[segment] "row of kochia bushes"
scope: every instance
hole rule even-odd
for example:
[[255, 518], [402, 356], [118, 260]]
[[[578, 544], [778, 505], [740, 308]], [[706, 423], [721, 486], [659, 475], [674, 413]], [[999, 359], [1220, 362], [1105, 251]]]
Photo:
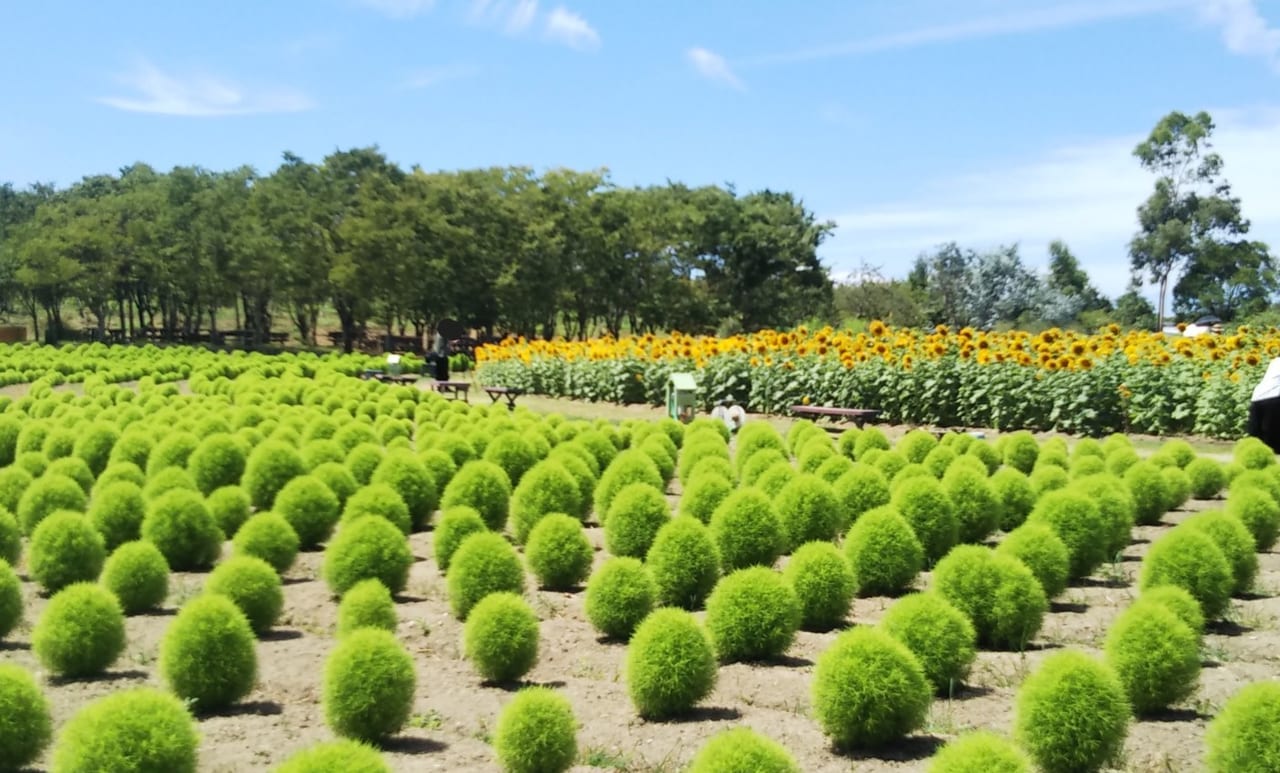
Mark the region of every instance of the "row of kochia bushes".
[[[786, 651], [799, 628], [827, 630], [844, 624], [853, 595], [891, 595], [910, 590], [924, 567], [933, 567], [932, 586], [894, 602], [878, 626], [843, 632], [818, 662], [813, 685], [814, 715], [839, 747], [878, 747], [920, 728], [933, 695], [962, 686], [978, 647], [1021, 649], [1036, 636], [1052, 596], [1119, 556], [1135, 524], [1152, 524], [1187, 500], [1228, 494], [1222, 511], [1193, 516], [1158, 540], [1142, 564], [1140, 600], [1114, 625], [1101, 662], [1073, 652], [1051, 657], [1020, 691], [1015, 744], [987, 734], [962, 739], [937, 757], [940, 771], [953, 759], [1033, 761], [1046, 770], [1096, 769], [1120, 749], [1131, 713], [1148, 714], [1186, 699], [1195, 686], [1202, 629], [1253, 583], [1259, 550], [1270, 549], [1280, 528], [1280, 471], [1266, 446], [1243, 440], [1229, 465], [1201, 458], [1179, 440], [1143, 461], [1122, 436], [1067, 445], [1016, 433], [993, 444], [964, 435], [908, 434], [894, 446], [875, 428], [831, 438], [811, 424], [800, 422], [785, 439], [765, 423], [747, 424], [731, 452], [725, 427], [711, 420], [606, 425], [489, 411], [320, 370], [313, 381], [287, 373], [192, 379], [193, 397], [147, 383], [137, 392], [94, 384], [82, 398], [38, 385], [0, 418], [0, 636], [13, 630], [23, 611], [14, 566], [24, 553], [28, 574], [53, 598], [31, 633], [34, 652], [49, 671], [71, 679], [103, 672], [124, 649], [123, 618], [164, 603], [170, 570], [210, 570], [203, 596], [184, 604], [163, 638], [158, 667], [170, 691], [202, 714], [235, 703], [252, 691], [256, 675], [254, 637], [271, 629], [283, 606], [280, 578], [301, 550], [324, 549], [323, 575], [339, 602], [339, 637], [324, 677], [325, 716], [336, 734], [360, 742], [377, 742], [405, 727], [417, 685], [414, 662], [395, 639], [394, 593], [402, 591], [413, 559], [405, 535], [433, 525], [437, 564], [446, 575], [450, 606], [464, 624], [464, 653], [485, 681], [517, 681], [537, 662], [538, 619], [523, 597], [528, 570], [549, 590], [585, 585], [587, 617], [603, 634], [628, 641], [626, 685], [639, 715], [656, 719], [686, 713], [714, 689], [718, 662], [771, 660]], [[575, 718], [560, 695], [536, 690], [512, 703], [494, 738], [499, 759], [507, 769], [565, 769], [573, 760]], [[134, 711], [89, 707], [62, 731], [55, 769], [108, 769], [122, 745], [75, 739], [128, 738], [139, 715], [156, 728], [191, 724], [162, 693], [141, 692]], [[1225, 771], [1264, 753], [1244, 731], [1255, 711], [1231, 704], [1210, 733], [1210, 764]], [[711, 770], [744, 747], [787, 765], [788, 755], [765, 738], [710, 743], [701, 770]], [[31, 729], [5, 759], [34, 758], [49, 740], [47, 711], [30, 699]], [[597, 570], [582, 526], [589, 517], [602, 524], [609, 557]], [[172, 731], [172, 770], [194, 766], [194, 735]], [[663, 492], [677, 476], [685, 489], [674, 519]], [[313, 755], [358, 753], [342, 743]], [[1065, 721], [1080, 714], [1094, 723], [1083, 730]], [[220, 561], [224, 538], [232, 541], [231, 557]], [[1004, 531], [995, 550], [982, 544]]]

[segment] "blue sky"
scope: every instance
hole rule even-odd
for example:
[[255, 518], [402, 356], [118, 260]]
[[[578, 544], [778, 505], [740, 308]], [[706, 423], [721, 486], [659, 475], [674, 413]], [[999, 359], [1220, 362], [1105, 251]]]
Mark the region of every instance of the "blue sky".
[[142, 160], [164, 169], [185, 163], [221, 170], [247, 163], [269, 172], [287, 149], [315, 162], [334, 149], [377, 143], [396, 162], [433, 169], [506, 164], [610, 169], [619, 184], [733, 182], [739, 190], [790, 189], [840, 227], [821, 255], [838, 277], [866, 264], [900, 277], [918, 253], [949, 239], [979, 249], [1017, 241], [1029, 263], [1044, 264], [1046, 243], [1060, 237], [1074, 249], [1106, 293], [1122, 293], [1127, 277], [1126, 245], [1136, 226], [1134, 211], [1153, 183], [1128, 153], [1169, 110], [1209, 110], [1218, 122], [1217, 148], [1258, 238], [1280, 245], [1280, 0], [864, 0], [641, 2], [517, 0], [133, 0], [2, 0], [0, 32], [11, 68], [0, 82], [0, 179], [22, 185], [39, 180], [62, 184]]

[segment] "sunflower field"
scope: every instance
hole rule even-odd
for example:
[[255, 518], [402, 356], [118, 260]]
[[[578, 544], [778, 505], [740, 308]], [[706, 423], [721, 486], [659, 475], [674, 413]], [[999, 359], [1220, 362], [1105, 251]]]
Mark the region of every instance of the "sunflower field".
[[596, 401], [663, 404], [665, 379], [672, 372], [695, 372], [701, 404], [708, 408], [720, 399], [734, 399], [752, 411], [781, 413], [796, 404], [876, 408], [885, 420], [897, 423], [1061, 431], [1091, 435], [1124, 432], [1238, 437], [1244, 429], [1251, 392], [1271, 359], [1280, 355], [1280, 330], [1253, 331], [1243, 326], [1231, 334], [1184, 337], [1107, 327], [1091, 334], [1052, 329], [1041, 332], [894, 328], [874, 320], [864, 332], [801, 328], [721, 338], [680, 334], [593, 339], [584, 341], [512, 339], [477, 350], [478, 380], [551, 396]]

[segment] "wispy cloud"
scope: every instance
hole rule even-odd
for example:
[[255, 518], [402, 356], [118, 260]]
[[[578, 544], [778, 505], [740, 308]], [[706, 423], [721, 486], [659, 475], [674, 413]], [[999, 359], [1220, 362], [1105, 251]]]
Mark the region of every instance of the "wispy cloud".
[[530, 28], [536, 17], [538, 9], [538, 0], [472, 0], [467, 18], [474, 24], [499, 28], [506, 34], [514, 36], [522, 34]]
[[548, 15], [545, 25], [545, 34], [549, 39], [577, 50], [590, 51], [598, 49], [601, 43], [599, 34], [582, 16], [559, 5]]
[[[854, 208], [834, 218], [839, 224], [834, 238], [825, 248], [827, 260], [846, 270], [863, 260], [886, 267], [886, 273], [903, 275], [916, 254], [951, 240], [976, 249], [1017, 242], [1031, 263], [1043, 263], [1049, 241], [1061, 237], [1070, 245], [1105, 293], [1122, 293], [1129, 276], [1126, 244], [1137, 230], [1136, 209], [1152, 191], [1154, 183], [1131, 156], [1132, 148], [1146, 135], [1134, 134], [1049, 150], [1040, 156], [1005, 163], [983, 162], [990, 171], [931, 180], [918, 194], [895, 204]], [[1273, 195], [1274, 181], [1280, 178], [1280, 106], [1250, 110], [1213, 110], [1216, 126], [1214, 145], [1226, 162], [1224, 175], [1242, 201], [1243, 214], [1252, 221], [1254, 237], [1280, 246], [1280, 200]]]
[[728, 86], [739, 91], [746, 91], [745, 85], [735, 73], [723, 56], [702, 47], [693, 47], [686, 52], [686, 57], [696, 72], [702, 77], [713, 82]]
[[434, 8], [436, 0], [357, 0], [360, 4], [373, 9], [392, 18], [410, 18], [428, 12]]
[[1230, 52], [1238, 55], [1259, 57], [1268, 62], [1273, 69], [1280, 73], [1280, 28], [1270, 26], [1253, 0], [1203, 0], [1198, 13], [1203, 21], [1220, 28], [1224, 44]]
[[[782, 64], [853, 56], [955, 42], [1013, 35], [1048, 30], [1083, 26], [1113, 20], [1153, 15], [1189, 6], [1194, 0], [1102, 0], [1093, 2], [1076, 2], [1014, 13], [988, 16], [952, 24], [924, 27], [897, 33], [852, 39], [838, 43], [748, 58], [741, 61], [743, 65]], [[1233, 0], [1209, 0], [1229, 3]]]
[[314, 107], [313, 101], [303, 93], [294, 90], [261, 88], [252, 90], [220, 77], [209, 75], [194, 75], [180, 76], [166, 73], [147, 60], [140, 60], [131, 72], [120, 76], [117, 80], [135, 94], [128, 96], [111, 96], [99, 98], [100, 103], [125, 111], [191, 117], [207, 117], [304, 111]]
[[404, 88], [417, 90], [438, 86], [448, 82], [465, 79], [477, 76], [481, 70], [477, 65], [456, 63], [419, 69], [410, 74], [403, 83]]

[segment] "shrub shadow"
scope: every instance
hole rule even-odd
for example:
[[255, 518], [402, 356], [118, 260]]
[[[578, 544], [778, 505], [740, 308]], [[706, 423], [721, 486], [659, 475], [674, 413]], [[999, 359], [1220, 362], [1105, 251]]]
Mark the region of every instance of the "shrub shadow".
[[1131, 583], [1121, 580], [1105, 578], [1090, 577], [1086, 577], [1072, 581], [1068, 586], [1075, 588], [1105, 588], [1112, 589], [1129, 587]]
[[985, 686], [961, 684], [953, 688], [949, 694], [945, 691], [940, 691], [934, 695], [939, 699], [947, 699], [959, 702], [976, 699], [993, 694], [995, 691], [991, 688]]
[[407, 754], [429, 754], [443, 752], [449, 748], [448, 744], [432, 739], [416, 736], [400, 736], [386, 739], [379, 744], [382, 751]]
[[292, 586], [315, 582], [318, 580], [316, 578], [306, 577], [284, 577], [281, 581], [283, 586]]
[[166, 617], [175, 616], [178, 610], [176, 607], [158, 607], [134, 613], [129, 617]]
[[645, 721], [656, 724], [689, 724], [702, 722], [725, 721], [736, 721], [742, 718], [742, 712], [736, 708], [726, 707], [705, 707], [697, 706], [680, 715], [662, 719], [653, 719]]
[[1206, 633], [1210, 633], [1223, 636], [1234, 638], [1254, 631], [1254, 628], [1242, 625], [1233, 621], [1227, 620], [1216, 620], [1207, 622], [1205, 627]]
[[596, 643], [608, 646], [619, 646], [626, 647], [629, 640], [618, 637], [604, 636], [599, 636], [595, 638]]
[[540, 585], [536, 588], [539, 592], [572, 596], [579, 595], [585, 592], [585, 586], [581, 585], [576, 585], [570, 588], [562, 588], [554, 589]]
[[394, 603], [398, 604], [407, 603], [421, 603], [428, 600], [424, 597], [406, 594], [394, 594], [393, 599]]
[[899, 762], [909, 762], [925, 760], [933, 756], [944, 743], [944, 740], [933, 736], [912, 736], [895, 742], [891, 745], [878, 749], [843, 749], [835, 746], [832, 751], [843, 758], [856, 760], [877, 760]]
[[551, 689], [560, 689], [567, 686], [567, 682], [560, 680], [554, 680], [542, 682], [527, 680], [517, 680], [519, 681], [503, 682], [484, 681], [480, 683], [482, 687], [498, 689], [508, 692], [517, 692], [522, 689], [532, 687], [541, 687]]
[[[1063, 645], [1056, 642], [1043, 641], [1045, 642], [1031, 642], [1026, 644], [1021, 651], [1030, 652], [1049, 651], [1063, 649]], [[1018, 650], [996, 650], [994, 649], [990, 651], [1004, 651], [1015, 652]]]
[[304, 637], [304, 633], [298, 629], [274, 628], [258, 636], [260, 642], [279, 642], [296, 640]]
[[1050, 613], [1082, 614], [1088, 611], [1090, 605], [1083, 603], [1077, 603], [1053, 601], [1050, 604]]
[[276, 716], [283, 713], [283, 707], [280, 703], [272, 701], [252, 701], [250, 702], [239, 703], [223, 709], [211, 711], [201, 711], [196, 707], [198, 715], [204, 717], [228, 717], [251, 716]]
[[1211, 715], [1203, 714], [1193, 709], [1165, 709], [1160, 711], [1142, 715], [1137, 718], [1139, 721], [1155, 723], [1168, 723], [1191, 722], [1210, 719]]
[[1235, 599], [1243, 601], [1254, 601], [1267, 600], [1275, 597], [1274, 594], [1268, 593], [1261, 593], [1253, 591], [1247, 591], [1234, 596]]
[[28, 651], [31, 649], [31, 645], [27, 642], [19, 641], [6, 641], [0, 640], [0, 652], [9, 651]]
[[142, 679], [148, 678], [149, 674], [140, 670], [132, 669], [128, 670], [113, 671], [109, 670], [98, 674], [78, 677], [71, 677], [51, 675], [49, 679], [51, 684], [60, 685], [66, 685], [78, 683], [91, 683], [110, 682], [119, 680]]
[[814, 666], [814, 661], [804, 657], [783, 654], [759, 661], [755, 664], [767, 666], [778, 666], [788, 668], [801, 668]]

